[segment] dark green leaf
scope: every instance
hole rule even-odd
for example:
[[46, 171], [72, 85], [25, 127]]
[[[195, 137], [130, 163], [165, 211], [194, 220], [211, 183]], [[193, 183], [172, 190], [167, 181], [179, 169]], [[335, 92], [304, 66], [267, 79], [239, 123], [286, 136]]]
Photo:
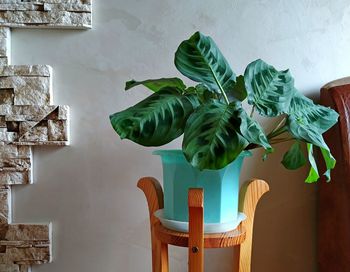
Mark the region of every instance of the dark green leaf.
[[249, 117], [245, 111], [241, 108], [237, 110], [238, 114], [238, 116], [241, 122], [240, 125], [240, 134], [250, 143], [256, 144], [261, 146], [268, 150], [271, 149], [271, 145], [270, 145], [266, 136], [262, 128], [259, 123]]
[[331, 109], [320, 105], [315, 105], [312, 100], [309, 99], [299, 93], [296, 93], [291, 102], [290, 109], [287, 121], [287, 125], [290, 133], [296, 138], [313, 144], [320, 147], [328, 148], [322, 136], [322, 134], [334, 125], [337, 121], [338, 117], [338, 113]]
[[285, 166], [284, 167], [290, 170], [295, 170], [305, 165], [306, 163], [306, 159], [302, 151], [301, 146], [299, 141], [296, 141], [291, 147], [285, 154], [281, 163]]
[[132, 141], [145, 146], [160, 146], [165, 144], [180, 136], [183, 132], [187, 119], [197, 106], [199, 106], [199, 101], [195, 95], [181, 95], [176, 88], [164, 88], [160, 91], [150, 96], [136, 105], [125, 110], [111, 115], [110, 120], [113, 127], [122, 139], [126, 138]]
[[330, 152], [329, 148], [320, 148], [321, 150], [322, 155], [326, 164], [326, 168], [327, 168], [326, 172], [323, 174], [326, 176], [328, 183], [331, 179], [331, 170], [334, 169], [335, 165], [336, 165], [336, 161], [332, 154]]
[[236, 82], [234, 86], [233, 84], [232, 90], [227, 91], [227, 96], [231, 99], [229, 100], [234, 100], [236, 99], [240, 101], [243, 101], [247, 96], [247, 91], [245, 85], [244, 76], [241, 75], [236, 78]]
[[191, 115], [186, 124], [183, 143], [183, 151], [188, 161], [194, 166], [200, 169], [219, 169], [225, 166], [234, 160], [244, 149], [248, 145], [248, 141], [243, 138], [237, 131], [238, 127], [234, 124], [237, 123], [236, 108], [235, 104], [226, 105], [218, 102], [207, 103], [202, 105]]
[[244, 76], [246, 88], [248, 93], [248, 103], [255, 106], [255, 107], [260, 114], [264, 116], [274, 117], [287, 112], [292, 98], [295, 91], [293, 85], [294, 81], [288, 70], [284, 71], [278, 71], [273, 67], [261, 60], [256, 60], [247, 66]]
[[195, 92], [197, 95], [199, 99], [202, 103], [207, 103], [215, 99], [218, 99], [218, 94], [208, 89], [205, 85], [201, 84], [199, 84], [194, 87], [193, 87]]
[[173, 87], [177, 88], [182, 91], [186, 89], [186, 87], [182, 80], [178, 78], [161, 78], [159, 79], [150, 79], [142, 81], [137, 81], [133, 80], [126, 82], [125, 90], [128, 90], [136, 86], [141, 85], [145, 86], [146, 87], [154, 92], [158, 92], [159, 91], [165, 87]]
[[175, 53], [175, 64], [177, 68], [182, 74], [195, 81], [205, 84], [210, 90], [220, 90], [223, 92], [231, 91], [234, 85], [236, 77], [234, 73], [231, 69], [227, 61], [213, 40], [209, 36], [205, 36], [199, 32], [196, 32], [190, 39], [182, 42]]
[[308, 157], [309, 162], [311, 167], [310, 166], [310, 170], [308, 176], [305, 181], [307, 183], [313, 183], [318, 181], [319, 177], [318, 169], [317, 166], [313, 153], [313, 144], [307, 143]]

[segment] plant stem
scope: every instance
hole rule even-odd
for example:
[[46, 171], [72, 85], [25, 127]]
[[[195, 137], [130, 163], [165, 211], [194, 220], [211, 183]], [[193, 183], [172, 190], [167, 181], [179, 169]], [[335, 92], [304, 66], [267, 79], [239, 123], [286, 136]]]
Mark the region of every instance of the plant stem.
[[[295, 139], [293, 138], [276, 138], [270, 141], [271, 146], [272, 145], [290, 141]], [[244, 149], [246, 150], [250, 150], [258, 148], [263, 148], [263, 147], [257, 144], [250, 144]]]
[[[294, 138], [289, 136], [286, 137], [274, 138], [288, 131], [288, 127], [286, 126], [284, 120], [285, 122], [286, 117], [284, 117], [271, 132], [267, 135], [267, 139], [268, 139], [270, 144], [276, 144], [285, 142], [289, 141], [294, 140]], [[250, 150], [252, 149], [259, 148], [262, 146], [255, 144], [249, 144], [246, 148], [246, 150]], [[254, 111], [254, 107], [253, 106], [251, 116]]]
[[253, 105], [250, 115], [250, 118], [252, 118], [254, 114], [255, 109], [255, 105]]
[[272, 144], [276, 144], [285, 142], [290, 141], [295, 139], [291, 137], [286, 137], [288, 138], [276, 138], [272, 140], [271, 141], [270, 143]]
[[286, 132], [287, 132], [288, 129], [287, 126], [282, 126], [284, 127], [281, 127], [277, 129], [276, 129], [269, 134], [267, 136], [268, 139], [271, 139]]
[[276, 127], [276, 130], [280, 128], [282, 125], [284, 121], [285, 123], [286, 118], [287, 117], [283, 117]]
[[268, 135], [268, 136], [273, 133], [281, 127], [283, 123], [286, 119], [286, 117], [283, 118], [279, 121], [277, 125]]

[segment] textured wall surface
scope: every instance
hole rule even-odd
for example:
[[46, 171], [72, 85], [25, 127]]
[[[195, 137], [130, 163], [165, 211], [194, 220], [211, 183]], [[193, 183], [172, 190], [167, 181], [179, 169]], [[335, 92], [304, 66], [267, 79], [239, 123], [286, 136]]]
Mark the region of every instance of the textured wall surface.
[[12, 185], [24, 185], [33, 183], [32, 146], [64, 145], [68, 144], [68, 126], [69, 110], [68, 106], [52, 106], [52, 68], [47, 65], [11, 65], [11, 28], [64, 28], [85, 29], [91, 27], [91, 0], [72, 0], [68, 1], [54, 0], [6, 0], [0, 2], [0, 272], [25, 272], [30, 270], [30, 266], [52, 262], [52, 231], [50, 223], [38, 224], [13, 224], [12, 219]]
[[[94, 16], [94, 29], [86, 32], [37, 30], [16, 30], [12, 32], [12, 64], [30, 64], [47, 63], [55, 68], [54, 86], [56, 90], [53, 103], [69, 105], [71, 109], [71, 146], [63, 148], [37, 148], [34, 152], [34, 184], [30, 186], [15, 186], [14, 191], [14, 222], [52, 222], [54, 263], [34, 267], [33, 272], [115, 272], [150, 272], [151, 258], [146, 202], [142, 193], [136, 187], [136, 181], [140, 176], [151, 175], [161, 178], [160, 159], [151, 155], [151, 149], [142, 148], [126, 141], [121, 142], [111, 129], [108, 119], [109, 113], [122, 109], [145, 97], [149, 93], [141, 88], [124, 93], [123, 89], [125, 80], [178, 75], [173, 65], [173, 55], [179, 43], [195, 31], [200, 30], [214, 38], [237, 74], [242, 73], [249, 62], [261, 58], [281, 69], [290, 68], [299, 89], [307, 95], [317, 98], [319, 88], [325, 83], [333, 79], [350, 75], [350, 4], [348, 0], [289, 1], [271, 0], [234, 1], [182, 0], [177, 1], [157, 0], [138, 1], [102, 0], [93, 2]], [[284, 170], [279, 163], [287, 145], [280, 145], [278, 151], [263, 163], [258, 152], [245, 162], [242, 178], [258, 177], [268, 180], [272, 191], [262, 199], [257, 210], [253, 258], [253, 272], [309, 272], [316, 271], [315, 233], [316, 229], [315, 192], [317, 186], [302, 184], [307, 169], [297, 172]], [[231, 271], [231, 250], [206, 251], [206, 271]], [[187, 250], [170, 248], [172, 272], [186, 272]], [[168, 148], [180, 147], [179, 141], [169, 144]], [[264, 122], [269, 130], [274, 122]]]

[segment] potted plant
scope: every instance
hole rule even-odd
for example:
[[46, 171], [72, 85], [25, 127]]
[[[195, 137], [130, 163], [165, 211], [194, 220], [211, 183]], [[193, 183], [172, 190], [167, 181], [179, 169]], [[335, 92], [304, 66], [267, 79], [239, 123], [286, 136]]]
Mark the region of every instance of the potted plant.
[[[164, 178], [163, 182], [165, 206], [163, 216], [167, 219], [178, 221], [187, 221], [187, 190], [191, 187], [204, 187], [205, 223], [214, 223], [225, 224], [237, 220], [238, 214], [239, 173], [243, 159], [252, 149], [265, 148], [264, 159], [273, 151], [276, 144], [288, 141], [293, 143], [281, 161], [285, 168], [295, 170], [309, 163], [310, 170], [305, 182], [315, 182], [320, 178], [314, 155], [314, 149], [320, 149], [327, 169], [324, 174], [330, 181], [330, 172], [334, 167], [336, 162], [324, 140], [322, 134], [337, 122], [338, 114], [332, 109], [316, 104], [296, 90], [293, 78], [288, 70], [278, 71], [272, 66], [259, 59], [249, 64], [243, 75], [237, 76], [230, 67], [227, 61], [213, 40], [197, 31], [189, 39], [182, 42], [175, 53], [175, 66], [183, 75], [199, 84], [187, 87], [180, 78], [164, 78], [139, 81], [127, 81], [125, 91], [142, 84], [153, 92], [150, 96], [128, 109], [112, 114], [110, 120], [113, 127], [122, 139], [127, 139], [144, 146], [163, 146], [183, 134], [182, 150], [162, 150], [154, 152], [162, 157]], [[281, 119], [272, 131], [266, 134], [254, 117], [255, 113], [268, 117]], [[242, 106], [242, 102], [247, 99], [252, 108], [249, 115]], [[304, 156], [304, 144], [307, 155]]]

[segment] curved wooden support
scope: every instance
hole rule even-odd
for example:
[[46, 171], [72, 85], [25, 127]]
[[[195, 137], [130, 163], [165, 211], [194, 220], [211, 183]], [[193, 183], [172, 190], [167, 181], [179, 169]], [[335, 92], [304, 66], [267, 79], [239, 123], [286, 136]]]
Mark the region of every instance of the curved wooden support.
[[189, 263], [188, 261], [189, 268], [189, 272], [203, 272], [204, 270], [204, 215], [204, 194], [203, 189], [199, 188], [194, 189], [189, 189], [188, 197], [189, 219], [189, 228], [188, 249]]
[[164, 207], [163, 191], [161, 186], [158, 180], [154, 178], [150, 177], [144, 177], [139, 180], [137, 185], [144, 193], [146, 197], [148, 205], [149, 210], [150, 224], [151, 233], [152, 253], [152, 272], [168, 272], [168, 245], [163, 243], [156, 238], [154, 225], [160, 221], [154, 216], [154, 212]]
[[253, 232], [254, 218], [256, 207], [260, 198], [267, 192], [269, 191], [269, 186], [264, 180], [254, 179], [247, 182], [243, 186], [240, 191], [240, 195], [239, 210], [247, 215], [247, 219], [241, 223], [246, 232], [246, 237], [245, 241], [241, 244], [240, 249], [239, 256], [239, 272], [251, 272], [251, 260], [252, 250]]

